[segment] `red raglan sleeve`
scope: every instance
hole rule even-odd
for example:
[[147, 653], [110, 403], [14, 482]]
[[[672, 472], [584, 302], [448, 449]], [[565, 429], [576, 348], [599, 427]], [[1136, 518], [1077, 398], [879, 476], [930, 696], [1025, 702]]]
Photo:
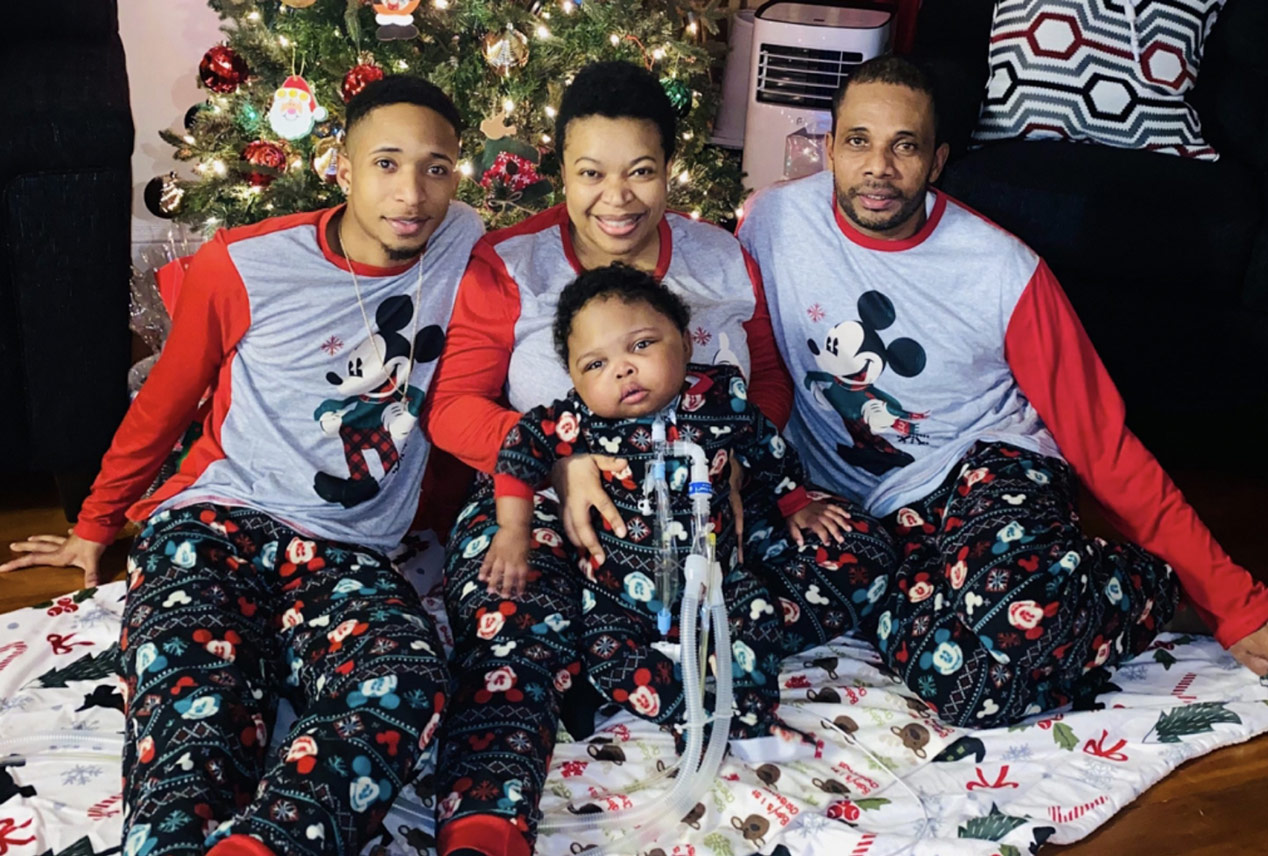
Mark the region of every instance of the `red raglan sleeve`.
[[742, 249], [746, 266], [756, 299], [756, 305], [753, 317], [743, 324], [748, 341], [750, 356], [749, 397], [781, 431], [786, 427], [792, 411], [794, 391], [790, 376], [777, 348], [759, 265], [748, 252]]
[[250, 309], [244, 284], [229, 255], [223, 233], [219, 233], [194, 255], [182, 284], [167, 342], [147, 379], [131, 405], [104, 458], [90, 494], [83, 505], [74, 530], [79, 537], [101, 543], [110, 543], [124, 523], [126, 511], [149, 487], [174, 444], [196, 416], [199, 403], [250, 324]]
[[1214, 629], [1217, 640], [1227, 648], [1268, 622], [1268, 590], [1226, 554], [1158, 462], [1125, 424], [1125, 406], [1063, 290], [1045, 263], [1040, 262], [1011, 316], [1005, 338], [1005, 356], [1020, 387], [1056, 439], [1065, 457], [1123, 535], [1168, 562], [1175, 570], [1190, 601]]
[[426, 425], [433, 443], [477, 470], [492, 474], [505, 437], [521, 416], [502, 403], [520, 305], [518, 287], [489, 243], [478, 243], [461, 281], [446, 338], [446, 343], [431, 389]]

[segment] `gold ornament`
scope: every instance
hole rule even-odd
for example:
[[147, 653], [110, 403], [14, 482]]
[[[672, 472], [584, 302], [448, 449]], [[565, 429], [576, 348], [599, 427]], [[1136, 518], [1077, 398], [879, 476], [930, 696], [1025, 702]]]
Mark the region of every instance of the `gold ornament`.
[[483, 54], [486, 61], [492, 68], [504, 74], [509, 74], [512, 69], [521, 67], [527, 63], [529, 56], [529, 46], [527, 36], [514, 28], [509, 22], [503, 32], [492, 31], [485, 35]]
[[340, 146], [339, 142], [333, 135], [318, 140], [314, 148], [314, 152], [311, 162], [312, 167], [317, 176], [322, 179], [324, 183], [332, 184], [336, 183], [337, 156]]
[[282, 0], [282, 4], [296, 9], [303, 9], [313, 5], [317, 0]]

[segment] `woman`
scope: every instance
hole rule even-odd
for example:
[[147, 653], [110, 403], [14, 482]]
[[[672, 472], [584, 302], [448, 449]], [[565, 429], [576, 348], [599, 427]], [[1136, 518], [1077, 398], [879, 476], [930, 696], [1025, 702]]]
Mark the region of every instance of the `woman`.
[[[581, 271], [619, 261], [652, 273], [691, 306], [696, 361], [735, 363], [750, 379], [750, 398], [779, 426], [788, 419], [792, 390], [777, 353], [760, 281], [738, 243], [724, 230], [666, 210], [669, 169], [677, 135], [674, 111], [654, 74], [625, 62], [591, 64], [577, 75], [561, 101], [555, 132], [562, 158], [565, 202], [511, 228], [490, 234], [478, 244], [459, 290], [446, 346], [432, 391], [428, 427], [434, 442], [485, 474], [492, 471], [498, 451], [522, 411], [566, 394], [571, 384], [554, 351], [551, 327], [560, 290]], [[623, 537], [625, 526], [599, 486], [600, 470], [619, 471], [621, 462], [575, 455], [557, 468], [555, 483], [565, 489], [563, 505], [537, 494], [532, 573], [524, 589], [481, 577], [481, 564], [496, 524], [491, 478], [480, 479], [450, 538], [446, 572], [446, 601], [457, 637], [454, 665], [456, 683], [438, 761], [441, 853], [527, 854], [532, 849], [538, 802], [553, 744], [561, 695], [581, 673], [573, 626], [581, 608], [569, 540], [600, 564], [604, 558], [589, 522], [591, 505]], [[768, 584], [781, 599], [795, 645], [829, 638], [863, 619], [869, 605], [834, 600], [836, 587], [811, 550], [794, 583], [773, 579]], [[822, 558], [826, 568], [845, 551], [855, 554], [864, 573], [882, 579], [894, 560], [889, 540], [865, 518], [852, 520]], [[763, 541], [781, 523], [775, 505], [758, 509], [745, 502], [750, 526]], [[831, 607], [806, 602], [800, 592], [817, 582]]]

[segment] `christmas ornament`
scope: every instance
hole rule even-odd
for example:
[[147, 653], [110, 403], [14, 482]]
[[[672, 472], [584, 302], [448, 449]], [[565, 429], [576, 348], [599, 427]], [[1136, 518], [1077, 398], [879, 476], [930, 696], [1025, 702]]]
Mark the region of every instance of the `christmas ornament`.
[[259, 109], [253, 104], [249, 102], [244, 102], [239, 109], [237, 119], [239, 126], [247, 133], [253, 135], [259, 131], [261, 116]]
[[317, 0], [282, 0], [283, 5], [296, 9], [304, 9], [313, 5]]
[[183, 188], [179, 185], [175, 171], [168, 174], [154, 177], [146, 184], [143, 196], [146, 207], [154, 216], [164, 219], [174, 218], [179, 212], [184, 193]]
[[315, 123], [324, 121], [328, 115], [326, 110], [317, 103], [307, 82], [297, 75], [291, 75], [285, 79], [282, 85], [275, 93], [269, 113], [269, 123], [274, 132], [285, 139], [292, 140], [300, 139], [312, 133]]
[[539, 167], [541, 154], [535, 147], [509, 137], [487, 142], [478, 160], [477, 173], [480, 177], [479, 183], [485, 192], [485, 206], [492, 210], [499, 211], [518, 206], [531, 209], [548, 198], [554, 189], [551, 182], [540, 174]]
[[687, 117], [693, 105], [693, 96], [690, 88], [684, 81], [674, 78], [662, 78], [660, 82], [674, 109], [679, 119]]
[[506, 113], [500, 110], [482, 122], [479, 127], [484, 136], [491, 140], [496, 140], [511, 136], [516, 132], [516, 126], [508, 122]]
[[413, 21], [413, 15], [419, 4], [419, 0], [377, 0], [373, 4], [376, 22], [380, 25], [376, 33], [378, 40], [385, 41], [417, 38], [419, 32]]
[[[279, 172], [286, 167], [287, 159], [286, 152], [276, 143], [262, 140], [258, 140], [247, 144], [242, 153], [242, 158], [252, 165], [262, 167]], [[254, 186], [267, 187], [277, 176], [272, 172], [253, 172], [248, 177], [249, 183]]]
[[315, 125], [313, 133], [317, 138], [322, 139], [329, 137], [333, 137], [337, 140], [342, 140], [344, 131], [342, 124], [333, 120], [328, 120]]
[[331, 135], [317, 141], [311, 163], [313, 170], [322, 181], [329, 184], [336, 184], [337, 156], [340, 146], [339, 141]]
[[183, 123], [186, 130], [192, 130], [197, 116], [202, 112], [210, 108], [209, 102], [201, 102], [190, 107], [186, 112], [184, 116]]
[[249, 70], [245, 61], [232, 49], [223, 45], [217, 45], [206, 52], [199, 65], [200, 79], [205, 87], [217, 93], [226, 94], [234, 92], [249, 77]]
[[512, 69], [520, 67], [527, 63], [529, 56], [528, 38], [509, 23], [503, 31], [492, 31], [486, 34], [483, 45], [483, 54], [486, 61], [491, 67], [504, 74], [509, 74]]
[[342, 99], [346, 105], [370, 83], [381, 79], [385, 76], [383, 69], [372, 63], [362, 63], [349, 70], [343, 80], [341, 91]]

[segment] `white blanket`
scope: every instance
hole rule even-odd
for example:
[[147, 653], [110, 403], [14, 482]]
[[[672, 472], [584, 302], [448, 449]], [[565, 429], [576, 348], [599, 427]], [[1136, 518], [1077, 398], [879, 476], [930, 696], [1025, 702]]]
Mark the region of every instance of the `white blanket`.
[[[653, 844], [617, 850], [668, 856], [744, 856], [755, 852], [784, 856], [1021, 855], [1045, 841], [1068, 843], [1082, 838], [1184, 761], [1268, 730], [1268, 689], [1207, 637], [1162, 636], [1154, 648], [1116, 671], [1098, 701], [1105, 709], [1062, 713], [1010, 729], [966, 731], [944, 727], [879, 669], [871, 648], [849, 637], [789, 660], [784, 665], [782, 715], [789, 725], [814, 736], [814, 743], [770, 738], [734, 743], [717, 781], [687, 824]], [[0, 853], [81, 856], [118, 851], [121, 817], [118, 757], [123, 714], [113, 670], [124, 589], [120, 582], [0, 616], [0, 756], [21, 755], [25, 764], [0, 768]], [[637, 786], [675, 758], [672, 739], [655, 727], [623, 713], [606, 721], [590, 741], [558, 745], [543, 806], [548, 821], [577, 819], [568, 808], [616, 813], [667, 792], [668, 779], [640, 791]], [[429, 765], [386, 817], [386, 836], [367, 847], [367, 853], [424, 856], [431, 851], [437, 800]], [[595, 843], [616, 842], [627, 830], [620, 823], [586, 834], [545, 832], [536, 847], [539, 854], [570, 856]], [[434, 547], [401, 557], [430, 610], [444, 612], [436, 592], [437, 552]]]

